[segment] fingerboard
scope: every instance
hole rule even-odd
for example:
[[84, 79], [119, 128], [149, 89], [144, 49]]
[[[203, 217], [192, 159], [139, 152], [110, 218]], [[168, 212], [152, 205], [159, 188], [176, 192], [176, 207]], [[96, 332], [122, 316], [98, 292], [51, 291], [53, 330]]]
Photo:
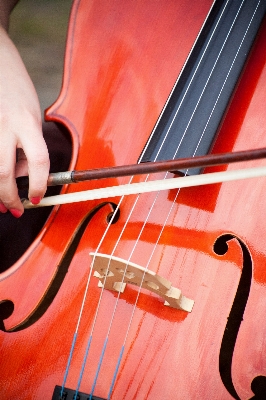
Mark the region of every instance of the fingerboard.
[[[138, 162], [148, 162], [174, 159], [204, 155], [208, 154], [214, 142], [219, 125], [224, 114], [265, 14], [266, 6], [266, 0], [228, 0], [215, 2], [209, 14], [178, 79], [140, 157]], [[201, 173], [199, 168], [189, 169], [189, 175]], [[184, 174], [188, 171], [179, 171]]]

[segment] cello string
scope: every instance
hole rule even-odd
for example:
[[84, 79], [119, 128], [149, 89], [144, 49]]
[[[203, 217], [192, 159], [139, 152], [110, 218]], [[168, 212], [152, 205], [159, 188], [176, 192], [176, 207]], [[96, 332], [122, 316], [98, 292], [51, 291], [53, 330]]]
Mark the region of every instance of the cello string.
[[[230, 0], [227, 0], [225, 5], [212, 33], [210, 39], [209, 39], [205, 48], [198, 64], [195, 71], [192, 76], [189, 83], [188, 88], [184, 94], [181, 103], [182, 104], [193, 81], [196, 73], [203, 59], [210, 44], [214, 34], [215, 33], [220, 22], [221, 18], [224, 13], [227, 6]], [[117, 246], [120, 240], [125, 228], [124, 227], [116, 243], [112, 252], [111, 257], [112, 257]], [[154, 161], [156, 161], [157, 157], [158, 157], [161, 150], [161, 148], [160, 148]], [[181, 105], [180, 105], [174, 117], [174, 119], [175, 119]], [[125, 223], [125, 226], [128, 224], [129, 219], [129, 217]], [[146, 182], [149, 176], [148, 174], [145, 180]], [[167, 133], [168, 136], [168, 134], [171, 128], [172, 127], [170, 127]], [[178, 147], [175, 154], [175, 156], [178, 150], [180, 148]], [[139, 195], [136, 200], [137, 203], [139, 197]], [[98, 251], [99, 245], [96, 251], [97, 253]], [[140, 158], [139, 163], [142, 162]], [[109, 269], [107, 267], [107, 274]], [[179, 146], [182, 143], [180, 142]], [[109, 226], [106, 228], [109, 229]], [[243, 4], [244, 0], [242, 0]], [[133, 207], [135, 207], [135, 203]], [[97, 307], [98, 311], [99, 307]], [[133, 209], [131, 212], [132, 213]], [[109, 264], [110, 266], [110, 261]]]
[[[83, 308], [84, 305], [84, 301], [82, 306]], [[109, 227], [106, 228], [109, 229]], [[77, 329], [78, 331], [78, 326]], [[105, 235], [104, 234], [104, 236], [105, 236]], [[99, 246], [98, 247], [99, 249]], [[80, 318], [79, 319], [80, 321]], [[78, 324], [79, 326], [79, 323]]]
[[223, 90], [231, 72], [237, 58], [237, 57], [245, 39], [249, 29], [254, 18], [258, 8], [261, 1], [262, 0], [259, 0], [250, 20], [247, 28], [245, 32], [238, 48], [228, 72], [226, 76], [222, 86], [215, 102], [202, 133], [197, 146], [194, 153], [193, 157], [195, 157], [195, 154], [203, 137], [208, 125], [211, 118], [216, 107]]
[[[180, 142], [176, 150], [175, 154], [173, 158], [175, 157], [184, 138], [190, 125], [195, 113], [204, 93], [219, 59], [231, 33], [244, 2], [243, 0], [237, 12], [229, 30], [213, 66], [199, 98], [197, 102], [193, 112], [189, 120]], [[144, 223], [138, 237], [127, 261], [126, 267], [123, 274], [122, 281], [123, 285], [128, 265], [146, 224], [153, 208], [160, 192], [157, 192], [157, 195], [152, 205]], [[120, 295], [119, 291], [117, 298], [106, 337], [108, 338], [116, 310]], [[154, 253], [155, 249], [171, 212], [173, 206], [172, 206], [167, 217], [157, 241], [155, 244], [152, 254]], [[101, 356], [99, 363], [93, 385], [92, 389], [92, 393], [93, 393], [96, 383], [98, 376], [100, 364], [103, 359]], [[208, 125], [210, 118], [210, 116], [193, 155], [194, 157]], [[116, 367], [115, 374], [117, 373], [119, 365], [118, 365], [121, 361], [121, 355], [123, 352], [124, 346], [123, 344], [120, 354], [118, 363]], [[141, 284], [138, 290], [138, 295], [136, 300], [137, 301], [142, 287], [142, 282]], [[173, 119], [168, 130], [167, 135], [168, 135], [173, 123]], [[156, 160], [161, 150], [162, 146], [161, 146], [157, 153]], [[149, 265], [150, 261], [149, 261], [146, 266], [144, 274], [147, 270]], [[175, 115], [174, 120], [180, 108], [180, 105]], [[115, 376], [114, 376], [111, 388], [113, 387]], [[218, 101], [218, 99], [213, 109], [214, 110]], [[133, 311], [134, 312], [136, 306], [136, 302]], [[224, 85], [223, 86], [220, 93], [222, 92]], [[132, 317], [129, 325], [131, 325]], [[167, 174], [166, 172], [165, 179], [166, 179]], [[193, 77], [196, 75], [194, 73]], [[142, 280], [143, 283], [144, 276]], [[209, 40], [208, 46], [210, 42]], [[187, 90], [185, 94], [186, 96]]]
[[[139, 288], [137, 292], [137, 294], [133, 308], [128, 326], [120, 352], [115, 369], [108, 395], [107, 399], [109, 400], [111, 396], [116, 379], [124, 351], [127, 340], [129, 333], [133, 320], [137, 306], [138, 300], [141, 293], [141, 290], [145, 276], [145, 274], [147, 271], [149, 267], [151, 261], [161, 237], [168, 220], [174, 207], [177, 198], [181, 189], [178, 189], [177, 193], [173, 201], [171, 206], [164, 223], [161, 229], [158, 237], [155, 243], [152, 251], [144, 270]], [[160, 193], [159, 191], [158, 194]]]
[[[252, 17], [248, 27], [243, 38], [241, 43], [236, 54], [226, 78], [221, 89], [217, 99], [214, 105], [210, 116], [205, 127], [204, 131], [202, 135], [203, 136], [210, 119], [216, 106], [224, 87], [231, 70], [232, 70], [234, 63], [239, 52], [246, 35], [252, 21], [253, 17]], [[111, 394], [116, 377], [118, 371], [119, 365], [121, 361], [123, 352], [124, 352], [124, 348], [125, 342], [124, 343], [121, 350], [117, 365], [115, 371], [110, 390], [108, 397], [109, 399]], [[194, 153], [196, 153], [198, 146], [197, 147]], [[253, 15], [254, 16], [256, 12], [256, 9]], [[140, 287], [142, 286], [141, 284]]]
[[[112, 315], [111, 316], [109, 324], [106, 335], [105, 344], [108, 341], [111, 329], [120, 298], [120, 294], [121, 292], [119, 291], [116, 299]], [[103, 358], [104, 353], [106, 349], [106, 345], [102, 351], [100, 359], [98, 363], [97, 370], [94, 379], [90, 395], [90, 400], [91, 400], [96, 384], [98, 379], [100, 368], [102, 364]], [[131, 258], [143, 231], [145, 226], [145, 224], [144, 223], [132, 249], [130, 255], [128, 259], [128, 262]], [[114, 248], [109, 260], [108, 264], [108, 268], [110, 267], [111, 261], [114, 254], [115, 248]], [[128, 263], [127, 264], [122, 277], [122, 284], [123, 284], [126, 272], [128, 265]], [[125, 224], [123, 230], [120, 235], [119, 238], [116, 243], [118, 245], [122, 236], [122, 234], [126, 228]], [[140, 195], [138, 195], [135, 201], [134, 205], [136, 205], [139, 199]], [[155, 199], [154, 198], [154, 205], [160, 192], [157, 192]], [[153, 206], [152, 206], [149, 211], [148, 216], [152, 212]], [[105, 279], [103, 284], [103, 288], [104, 288], [107, 275], [105, 275]], [[132, 213], [131, 211], [129, 219], [128, 220], [128, 222], [130, 218]], [[130, 210], [133, 211], [133, 209]]]
[[[225, 44], [225, 42], [226, 42], [228, 37], [229, 37], [230, 31], [229, 32], [223, 46], [221, 50], [220, 51], [219, 55], [213, 68], [208, 80], [205, 85], [203, 93], [209, 81], [211, 75], [213, 71]], [[93, 388], [94, 389], [96, 382], [99, 370], [99, 368], [103, 358], [102, 355], [104, 354], [102, 354], [100, 359], [100, 363], [98, 366], [96, 376], [94, 381]], [[113, 317], [112, 316], [111, 321], [108, 331], [107, 336], [108, 339], [109, 334], [113, 319]], [[185, 135], [189, 125], [194, 115], [194, 113], [193, 113], [186, 130], [184, 133], [184, 135]], [[201, 96], [197, 104], [198, 105], [201, 99], [202, 95]], [[134, 247], [131, 254], [132, 255], [134, 251], [135, 247]], [[114, 311], [113, 316], [114, 316], [115, 311], [116, 309], [116, 305]], [[104, 352], [106, 347], [107, 346], [104, 346]], [[144, 224], [143, 229], [145, 225], [146, 224]], [[112, 253], [111, 258], [113, 254], [114, 253]], [[236, 15], [235, 20], [237, 17]], [[141, 231], [140, 234], [141, 236]], [[93, 389], [92, 392], [93, 394]], [[242, 3], [243, 5], [243, 2]], [[232, 30], [232, 27], [231, 28]], [[155, 200], [156, 202], [156, 199]], [[135, 245], [136, 247], [136, 244]], [[131, 256], [130, 257], [131, 259]], [[105, 342], [106, 344], [106, 341]]]
[[[73, 352], [79, 328], [80, 323], [87, 297], [88, 291], [93, 269], [93, 265], [97, 254], [101, 245], [104, 240], [113, 221], [118, 211], [125, 196], [123, 196], [120, 200], [116, 209], [113, 214], [103, 235], [95, 251], [91, 265], [90, 271], [86, 285], [82, 302], [82, 306], [81, 306], [75, 332], [72, 343], [66, 370], [61, 392], [62, 393], [65, 386], [66, 380], [69, 372], [71, 359], [72, 361]], [[89, 351], [90, 345], [92, 340], [92, 336], [96, 322], [99, 308], [103, 293], [104, 288], [104, 284], [103, 285], [98, 302], [97, 308], [93, 322], [89, 338], [87, 344], [85, 352], [79, 377], [75, 395], [74, 400], [77, 398], [78, 392], [80, 385]], [[130, 218], [140, 195], [138, 195], [136, 200], [127, 219], [129, 221]], [[124, 231], [125, 226], [123, 230], [120, 234], [117, 244], [117, 246], [122, 235]], [[108, 264], [106, 275], [103, 283], [105, 283], [108, 272], [109, 266]], [[129, 183], [134, 179], [131, 177]], [[147, 175], [146, 180], [149, 179]], [[115, 248], [112, 253], [113, 255]]]
[[[118, 359], [108, 395], [108, 400], [109, 400], [113, 390], [114, 385], [122, 358], [127, 339], [131, 325], [133, 321], [133, 317], [136, 310], [138, 299], [140, 295], [142, 285], [144, 280], [145, 274], [147, 271], [152, 258], [156, 248], [158, 244], [167, 222], [168, 218], [169, 218], [181, 189], [179, 189], [173, 201], [166, 219], [163, 225], [157, 240], [154, 246], [153, 250], [147, 263], [142, 278], [135, 302], [132, 312], [130, 320], [121, 350]], [[252, 22], [257, 11], [260, 1], [259, 1], [254, 11], [250, 21], [242, 39], [240, 44], [226, 77], [212, 110], [203, 131], [198, 144], [194, 152], [193, 157], [195, 157], [197, 151], [200, 143], [209, 123], [211, 117], [217, 104], [221, 94], [223, 90], [229, 75], [232, 69], [246, 36]], [[187, 176], [188, 169], [185, 174]], [[174, 157], [175, 159], [176, 153]]]
[[[173, 155], [173, 159], [175, 158], [180, 147], [186, 135], [188, 129], [190, 125], [204, 93], [216, 66], [219, 60], [223, 50], [228, 40], [230, 33], [231, 33], [236, 21], [245, 0], [242, 0], [242, 2], [233, 21], [225, 39], [216, 59], [209, 75], [201, 93], [192, 113], [187, 125], [184, 131], [176, 151], [174, 157]], [[164, 143], [169, 134], [170, 131], [179, 111], [182, 103], [183, 103], [184, 99], [184, 97], [183, 97], [179, 107], [178, 107], [176, 112], [167, 131], [163, 141], [157, 153], [155, 160], [156, 161], [158, 157]], [[195, 73], [199, 66], [202, 60], [203, 55], [200, 60], [200, 62], [197, 66]], [[216, 27], [217, 29], [218, 23], [218, 22], [217, 22]], [[210, 41], [210, 40], [209, 40], [208, 45], [209, 47]], [[228, 0], [226, 4], [227, 6], [227, 4], [229, 0]], [[225, 9], [224, 7], [223, 11], [223, 13]], [[207, 51], [207, 46], [206, 49]]]
[[[69, 354], [66, 369], [64, 375], [63, 382], [61, 386], [61, 398], [63, 395], [63, 393], [66, 382], [70, 368], [70, 365], [73, 357], [73, 353], [77, 337], [80, 324], [88, 292], [89, 288], [89, 284], [91, 280], [92, 272], [92, 268], [90, 268], [90, 270], [86, 284], [83, 297], [81, 306], [79, 312], [78, 319], [73, 337]], [[104, 240], [105, 236], [107, 235], [108, 229], [107, 229], [112, 223], [119, 209], [124, 198], [124, 196], [122, 196], [112, 216], [104, 233], [103, 234], [101, 239], [98, 245], [97, 249], [99, 248]], [[86, 352], [90, 351], [89, 350], [90, 345], [91, 341], [90, 337], [86, 348]], [[95, 255], [92, 262], [92, 265], [95, 259]], [[77, 397], [76, 394], [74, 400]], [[131, 177], [130, 182], [132, 179]]]
[[[131, 208], [130, 212], [117, 240], [109, 259], [107, 267], [105, 273], [105, 275], [97, 307], [93, 321], [91, 331], [90, 337], [88, 343], [89, 346], [92, 339], [92, 335], [95, 327], [99, 311], [100, 305], [104, 291], [105, 284], [108, 274], [110, 268], [110, 264], [115, 251], [120, 242], [122, 236], [126, 228], [134, 210], [138, 202], [140, 195], [137, 195], [133, 205]], [[93, 389], [95, 387], [101, 364], [104, 354], [108, 340], [109, 332], [108, 333], [105, 340], [100, 359], [101, 360], [98, 365], [96, 374], [93, 385]], [[86, 351], [84, 356], [81, 370], [78, 382], [76, 389], [76, 393], [78, 394], [78, 392], [88, 355], [88, 351]], [[100, 243], [97, 248], [94, 254], [93, 260], [91, 265], [93, 265], [101, 243]], [[144, 181], [148, 180], [149, 175], [147, 175]], [[112, 323], [110, 325], [108, 331], [110, 331]], [[93, 391], [92, 391], [90, 396], [92, 396]], [[132, 176], [131, 180], [134, 178]], [[118, 296], [121, 294], [119, 292]], [[92, 266], [91, 269], [92, 271]], [[117, 305], [117, 300], [116, 303]]]
[[[179, 112], [188, 92], [196, 74], [200, 66], [213, 37], [220, 23], [220, 21], [223, 15], [230, 0], [227, 0], [222, 10], [221, 14], [216, 23], [212, 33], [201, 56], [199, 61], [191, 78], [178, 107], [172, 120], [168, 130], [167, 131], [161, 145], [158, 150], [157, 155], [157, 156], [154, 161], [156, 161], [159, 154], [167, 138], [174, 121], [176, 117]], [[142, 154], [143, 154], [149, 144], [154, 132], [160, 121], [167, 104], [168, 104], [168, 101], [167, 101], [153, 130], [146, 145]], [[177, 84], [178, 80], [178, 78], [168, 98], [168, 100], [169, 100]]]
[[[63, 382], [61, 388], [61, 396], [62, 396], [65, 385], [70, 368], [70, 364], [72, 359], [79, 328], [82, 316], [85, 305], [92, 274], [94, 262], [97, 254], [101, 245], [102, 244], [117, 213], [125, 196], [122, 196], [115, 210], [102, 237], [95, 251], [91, 264], [90, 273], [89, 273], [79, 314], [74, 335], [72, 341], [71, 347], [65, 372]], [[78, 391], [81, 381], [90, 346], [92, 339], [92, 335], [96, 322], [101, 300], [103, 293], [104, 288], [104, 284], [103, 284], [98, 302], [97, 309], [93, 322], [90, 335], [87, 344], [81, 368], [75, 395], [74, 400], [78, 397]], [[133, 206], [129, 215], [122, 231], [119, 236], [117, 244], [113, 250], [112, 256], [118, 244], [136, 205], [140, 195], [138, 195]], [[107, 269], [106, 275], [103, 282], [105, 283], [109, 268], [110, 262], [109, 263]], [[129, 183], [130, 184], [134, 177], [131, 177]], [[149, 175], [147, 175], [145, 181], [147, 181]]]
[[[226, 8], [230, 0], [227, 0], [225, 5], [222, 11], [221, 15], [218, 20], [216, 24], [213, 32], [209, 40], [198, 64], [196, 70], [191, 78], [189, 83], [189, 87], [191, 86], [192, 82], [193, 81], [197, 70], [198, 70], [199, 66], [200, 65], [208, 47], [209, 47], [211, 40], [220, 22], [221, 16], [223, 15]], [[107, 232], [105, 232], [95, 252], [96, 254], [98, 251], [98, 250], [102, 243], [105, 236], [106, 236]], [[188, 91], [188, 89], [187, 89], [183, 96], [181, 103], [183, 103]], [[78, 330], [79, 323], [80, 321], [80, 316], [77, 324], [76, 333]], [[81, 308], [83, 308], [85, 303], [85, 299], [84, 298], [82, 304]], [[111, 224], [108, 224], [106, 231], [109, 230]], [[157, 156], [155, 160], [155, 162], [161, 150], [161, 147], [158, 152]], [[132, 177], [129, 182], [129, 185], [132, 181], [133, 177]], [[141, 158], [139, 161], [140, 164], [141, 160]], [[168, 134], [170, 132], [167, 132], [167, 136]], [[147, 177], [145, 181], [149, 178]], [[93, 265], [94, 261], [94, 259], [92, 263]], [[90, 279], [90, 275], [89, 278], [87, 279]], [[178, 108], [178, 110], [177, 113], [179, 110]], [[174, 119], [176, 116], [175, 114], [175, 116]], [[123, 197], [121, 200], [122, 201]]]

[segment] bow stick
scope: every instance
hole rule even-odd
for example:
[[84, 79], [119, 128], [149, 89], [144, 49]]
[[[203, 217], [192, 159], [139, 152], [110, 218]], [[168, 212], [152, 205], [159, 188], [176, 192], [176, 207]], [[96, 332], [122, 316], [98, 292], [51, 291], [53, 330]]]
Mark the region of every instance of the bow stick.
[[[183, 169], [212, 166], [252, 160], [264, 158], [266, 157], [266, 148], [261, 148], [263, 149], [250, 150], [231, 153], [213, 154], [214, 155], [201, 156], [190, 158], [184, 158], [176, 160], [172, 160], [155, 162], [151, 162], [122, 166], [80, 171], [70, 171], [55, 173], [51, 173], [48, 178], [47, 186], [54, 186], [80, 182], [84, 181], [126, 176], [130, 176], [160, 172], [168, 171], [173, 172]], [[18, 188], [21, 189], [27, 189], [29, 186], [29, 181], [28, 177], [20, 177], [16, 179]]]
[[[193, 176], [187, 176], [176, 178], [152, 181], [123, 185], [97, 189], [48, 197], [43, 199], [38, 205], [34, 205], [28, 200], [24, 200], [23, 204], [25, 208], [32, 208], [44, 206], [48, 206], [62, 204], [121, 196], [126, 195], [143, 193], [161, 190], [165, 190], [210, 184], [236, 180], [266, 176], [266, 167], [259, 167], [239, 170], [211, 173]], [[167, 171], [170, 170], [161, 164], [167, 164], [171, 171], [173, 166], [179, 164], [178, 168], [191, 168], [196, 166], [200, 167], [212, 165], [224, 164], [225, 162], [220, 159], [222, 155], [204, 156], [191, 159], [185, 159], [155, 163], [163, 166], [159, 171]], [[252, 150], [252, 156], [247, 158], [249, 151], [226, 154], [225, 157], [229, 157], [230, 162], [234, 162], [248, 160], [265, 157], [266, 153], [266, 149]], [[212, 159], [203, 164], [196, 164], [191, 161], [202, 159], [202, 160], [211, 157]], [[151, 171], [150, 167], [154, 162], [143, 166], [148, 167], [150, 173]], [[115, 167], [104, 170], [114, 170], [122, 167]], [[139, 164], [128, 168], [136, 168]], [[151, 172], [158, 172], [158, 168], [157, 170]], [[143, 174], [143, 171], [138, 174]], [[95, 170], [87, 172], [93, 172]]]

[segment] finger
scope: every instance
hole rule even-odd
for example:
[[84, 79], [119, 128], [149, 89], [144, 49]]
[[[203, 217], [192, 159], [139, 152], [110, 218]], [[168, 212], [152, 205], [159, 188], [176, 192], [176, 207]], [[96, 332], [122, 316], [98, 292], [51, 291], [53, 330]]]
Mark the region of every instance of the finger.
[[7, 208], [3, 205], [4, 204], [0, 202], [0, 211], [1, 213], [5, 213], [8, 211]]
[[50, 166], [48, 150], [45, 142], [42, 135], [36, 134], [29, 135], [23, 140], [22, 145], [27, 161], [28, 165], [29, 183], [29, 199], [35, 203], [33, 204], [37, 204], [45, 194], [47, 187], [47, 183], [49, 172], [49, 168]]
[[14, 216], [18, 217], [22, 214], [24, 210], [20, 200], [18, 194], [17, 188], [15, 180], [15, 161], [16, 163], [15, 154], [15, 146], [11, 144], [7, 144], [3, 141], [0, 148], [0, 200], [2, 204], [2, 212], [5, 212], [5, 208], [10, 210]]

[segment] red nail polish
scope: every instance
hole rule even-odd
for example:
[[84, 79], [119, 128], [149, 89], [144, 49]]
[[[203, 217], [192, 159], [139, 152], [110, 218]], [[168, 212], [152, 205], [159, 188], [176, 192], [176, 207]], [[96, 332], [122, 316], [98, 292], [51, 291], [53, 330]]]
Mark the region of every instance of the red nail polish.
[[0, 204], [0, 212], [2, 213], [6, 213], [7, 212], [7, 208], [1, 203]]
[[14, 217], [18, 218], [24, 213], [20, 211], [21, 210], [13, 209], [8, 210], [11, 212]]
[[41, 199], [40, 195], [39, 197], [32, 197], [30, 200], [32, 204], [36, 205], [40, 203]]

